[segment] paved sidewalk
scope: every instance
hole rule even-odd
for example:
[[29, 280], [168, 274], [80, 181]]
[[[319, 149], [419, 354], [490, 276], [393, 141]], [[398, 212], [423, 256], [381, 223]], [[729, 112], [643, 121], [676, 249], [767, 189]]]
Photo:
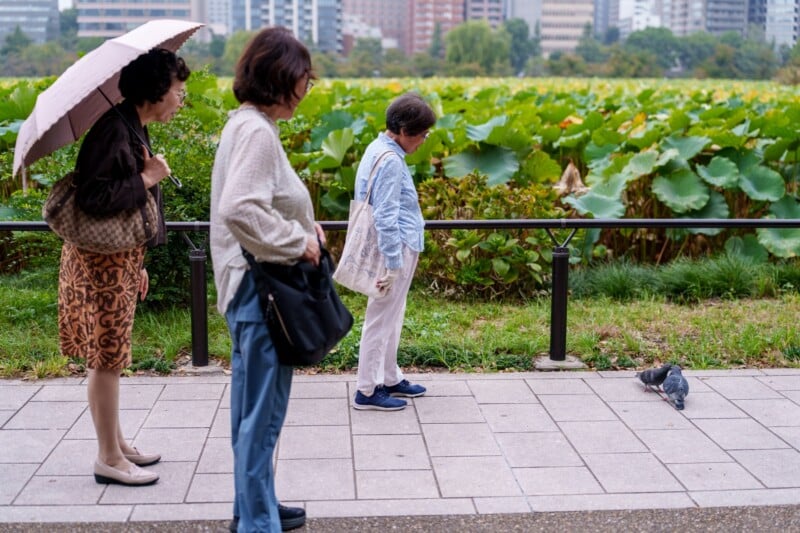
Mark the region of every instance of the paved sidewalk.
[[[600, 372], [485, 374], [427, 374], [407, 376], [427, 386], [429, 392], [401, 412], [355, 411], [349, 405], [354, 383], [354, 375], [295, 376], [289, 410], [276, 455], [277, 492], [284, 503], [304, 506], [310, 518], [435, 515], [473, 515], [562, 511], [703, 508], [800, 504], [800, 370], [686, 371], [691, 391], [684, 411], [678, 412], [653, 393], [644, 392], [631, 372]], [[0, 523], [61, 522], [143, 522], [230, 519], [232, 494], [232, 460], [229, 441], [229, 376], [213, 374], [189, 377], [139, 377], [122, 379], [121, 417], [124, 434], [142, 449], [162, 452], [163, 462], [151, 467], [162, 475], [155, 486], [135, 488], [95, 484], [91, 470], [96, 448], [83, 379], [61, 379], [36, 382], [0, 381]]]

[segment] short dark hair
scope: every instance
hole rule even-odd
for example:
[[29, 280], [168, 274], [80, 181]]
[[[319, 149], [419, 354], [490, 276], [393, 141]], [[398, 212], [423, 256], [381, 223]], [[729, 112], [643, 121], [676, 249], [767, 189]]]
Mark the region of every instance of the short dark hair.
[[138, 57], [122, 69], [118, 86], [123, 97], [135, 105], [140, 106], [146, 101], [153, 103], [159, 102], [169, 90], [174, 80], [185, 81], [189, 78], [190, 72], [183, 59], [171, 51], [161, 48], [154, 48]]
[[233, 88], [234, 95], [240, 103], [248, 102], [258, 105], [267, 105], [282, 104], [290, 101], [292, 97], [299, 97], [294, 91], [299, 80], [304, 76], [315, 78], [312, 69], [310, 53], [304, 44], [294, 37], [290, 30], [282, 27], [271, 27], [262, 30], [253, 37], [244, 50], [237, 63]]
[[396, 134], [401, 134], [404, 129], [405, 134], [411, 136], [418, 135], [430, 128], [436, 123], [436, 117], [434, 112], [431, 108], [420, 95], [414, 92], [408, 92], [396, 98], [389, 106], [386, 111], [386, 125], [388, 130]]

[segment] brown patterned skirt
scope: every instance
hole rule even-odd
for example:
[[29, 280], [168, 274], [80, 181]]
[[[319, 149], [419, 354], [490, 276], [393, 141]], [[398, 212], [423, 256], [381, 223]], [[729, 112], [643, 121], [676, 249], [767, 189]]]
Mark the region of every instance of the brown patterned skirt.
[[84, 358], [89, 369], [123, 369], [131, 364], [131, 337], [135, 310], [145, 251], [145, 247], [113, 254], [100, 254], [81, 250], [70, 244], [63, 243], [59, 276], [58, 317], [61, 352], [63, 356]]

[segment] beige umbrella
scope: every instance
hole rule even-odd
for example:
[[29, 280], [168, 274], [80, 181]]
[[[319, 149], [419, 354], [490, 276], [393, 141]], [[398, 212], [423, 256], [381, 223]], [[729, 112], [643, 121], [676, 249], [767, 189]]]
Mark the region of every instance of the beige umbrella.
[[122, 99], [117, 85], [122, 68], [139, 56], [153, 48], [160, 47], [175, 51], [203, 24], [190, 21], [161, 19], [148, 22], [121, 36], [107, 41], [81, 58], [72, 65], [47, 89], [38, 95], [36, 103], [30, 115], [20, 127], [14, 151], [13, 174], [59, 148], [80, 138], [104, 112]]

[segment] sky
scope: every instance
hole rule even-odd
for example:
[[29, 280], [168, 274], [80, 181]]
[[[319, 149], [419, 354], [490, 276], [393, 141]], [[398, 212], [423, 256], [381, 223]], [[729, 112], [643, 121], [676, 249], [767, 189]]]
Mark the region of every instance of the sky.
[[59, 0], [59, 10], [62, 10], [70, 8], [73, 6], [73, 0]]

